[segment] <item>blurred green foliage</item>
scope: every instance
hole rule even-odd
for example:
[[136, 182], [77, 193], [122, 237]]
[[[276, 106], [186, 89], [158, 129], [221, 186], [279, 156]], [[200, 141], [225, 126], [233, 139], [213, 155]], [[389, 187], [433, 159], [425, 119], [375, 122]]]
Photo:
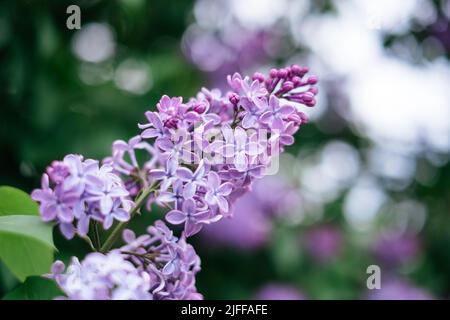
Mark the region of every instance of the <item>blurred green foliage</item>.
[[162, 93], [187, 96], [194, 93], [199, 85], [197, 74], [185, 62], [179, 50], [179, 39], [186, 25], [186, 11], [190, 5], [189, 1], [130, 1], [76, 1], [81, 8], [83, 26], [93, 21], [106, 23], [113, 27], [117, 44], [116, 55], [103, 63], [105, 67], [114, 68], [127, 58], [135, 58], [145, 62], [151, 71], [154, 86], [144, 95], [132, 95], [117, 88], [112, 80], [96, 85], [87, 85], [81, 81], [79, 75], [83, 62], [78, 60], [71, 49], [71, 42], [76, 31], [66, 29], [66, 7], [74, 1], [4, 1], [0, 3], [0, 55], [1, 107], [0, 130], [1, 162], [0, 183], [20, 187], [29, 190], [36, 185], [41, 172], [52, 159], [58, 159], [69, 153], [80, 153], [87, 157], [102, 158], [109, 154], [112, 141], [116, 139], [127, 139], [137, 133], [137, 121], [143, 121], [143, 111], [154, 107]]

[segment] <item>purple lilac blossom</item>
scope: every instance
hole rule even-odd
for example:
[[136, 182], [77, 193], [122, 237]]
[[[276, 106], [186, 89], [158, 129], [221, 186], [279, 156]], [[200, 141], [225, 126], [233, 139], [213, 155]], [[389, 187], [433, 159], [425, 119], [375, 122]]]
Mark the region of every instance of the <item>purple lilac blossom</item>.
[[395, 267], [409, 262], [419, 255], [421, 248], [420, 242], [418, 236], [414, 234], [401, 234], [391, 233], [381, 235], [376, 241], [372, 249], [373, 253], [377, 259], [379, 261], [385, 265]]
[[[270, 166], [271, 157], [283, 151], [285, 145], [291, 145], [294, 141], [293, 136], [302, 124], [307, 121], [306, 115], [298, 108], [302, 105], [312, 107], [315, 103], [317, 76], [306, 76], [309, 68], [294, 65], [281, 69], [272, 69], [268, 77], [256, 72], [252, 78], [244, 77], [237, 73], [227, 77], [229, 90], [223, 94], [219, 89], [203, 89], [196, 96], [183, 103], [182, 97], [173, 97], [163, 96], [157, 106], [158, 112], [146, 112], [148, 123], [138, 125], [142, 130], [141, 139], [153, 139], [147, 143], [155, 150], [153, 156], [158, 158], [147, 172], [147, 184], [159, 182], [158, 188], [152, 201], [168, 206], [172, 209], [166, 217], [167, 221], [174, 224], [184, 223], [186, 236], [192, 236], [206, 225], [232, 215], [234, 203], [239, 194], [244, 194], [256, 179], [264, 176], [264, 170]], [[259, 130], [268, 134], [265, 140], [252, 130]]]
[[[154, 167], [161, 157], [157, 155], [157, 150], [145, 141], [144, 142], [140, 136], [135, 136], [127, 142], [121, 140], [117, 140], [113, 143], [112, 150], [112, 156], [104, 159], [103, 163], [111, 166], [115, 174], [121, 177], [124, 182], [126, 188], [129, 192], [131, 196], [136, 196], [140, 190], [146, 186], [148, 173], [149, 169]], [[143, 153], [150, 159], [142, 165], [139, 165], [136, 152]]]
[[191, 245], [187, 243], [185, 237], [178, 238], [174, 236], [172, 231], [161, 221], [157, 221], [147, 229], [147, 233], [138, 237], [130, 230], [124, 230], [123, 237], [126, 244], [119, 249], [124, 256], [135, 265], [138, 270], [146, 272], [150, 275], [151, 282], [150, 291], [155, 300], [165, 299], [168, 300], [178, 299], [187, 300], [194, 300], [203, 299], [203, 296], [197, 292], [195, 285], [195, 274], [200, 271], [200, 259]]
[[[32, 198], [39, 202], [42, 221], [56, 222], [64, 236], [69, 239], [76, 235], [87, 236], [91, 220], [100, 222], [105, 230], [110, 228], [115, 220], [126, 223], [130, 218], [132, 209], [140, 210], [130, 198], [141, 194], [147, 197], [137, 200], [140, 205], [147, 198], [147, 209], [153, 202], [170, 208], [165, 220], [173, 224], [185, 224], [180, 238], [176, 238], [168, 227], [160, 220], [147, 229], [148, 234], [136, 238], [129, 229], [124, 232], [125, 246], [105, 254], [97, 253], [88, 255], [81, 263], [75, 258], [65, 274], [62, 262], [56, 262], [51, 275], [70, 298], [77, 299], [202, 299], [195, 287], [195, 275], [200, 269], [200, 260], [192, 246], [186, 243], [186, 238], [195, 234], [205, 225], [232, 216], [234, 202], [249, 191], [253, 182], [263, 176], [273, 157], [294, 141], [293, 136], [302, 124], [307, 122], [307, 117], [300, 109], [300, 105], [312, 107], [315, 103], [317, 77], [306, 77], [307, 68], [293, 65], [282, 69], [271, 69], [269, 77], [255, 72], [252, 78], [235, 73], [227, 78], [229, 90], [223, 94], [220, 90], [203, 88], [197, 95], [186, 102], [180, 97], [163, 96], [157, 105], [158, 112], [146, 112], [147, 123], [137, 125], [143, 132], [127, 142], [120, 140], [113, 143], [112, 156], [104, 159], [103, 165], [92, 159], [83, 160], [80, 155], [68, 155], [61, 161], [54, 161], [42, 178], [42, 188], [33, 191]], [[137, 151], [146, 153], [148, 160], [140, 164], [136, 155]], [[247, 129], [259, 130], [268, 135], [260, 141], [260, 134]]]
[[148, 233], [137, 238], [131, 230], [124, 230], [125, 245], [106, 254], [96, 252], [88, 254], [81, 262], [74, 256], [66, 269], [62, 261], [57, 261], [53, 264], [51, 273], [48, 277], [54, 279], [65, 295], [62, 299], [81, 300], [169, 300], [177, 299], [190, 300], [203, 299], [202, 295], [198, 293], [195, 287], [195, 275], [200, 269], [200, 260], [192, 246], [186, 243], [184, 238], [177, 239], [162, 221], [158, 221], [148, 228]]
[[73, 257], [66, 270], [64, 264], [60, 261], [56, 261], [52, 267], [52, 272], [48, 277], [54, 279], [66, 296], [61, 299], [80, 300], [148, 300], [153, 299], [150, 289], [151, 283], [150, 275], [146, 272], [138, 269], [131, 262], [126, 260], [117, 249], [105, 255], [97, 252], [88, 254], [81, 263], [76, 257]]
[[82, 156], [76, 155], [67, 155], [63, 161], [56, 161], [47, 169], [47, 173], [42, 176], [41, 189], [37, 189], [32, 192], [32, 198], [40, 203], [40, 212], [42, 220], [46, 222], [55, 221], [58, 225], [63, 235], [70, 240], [76, 233], [83, 237], [87, 234], [91, 220], [101, 223], [104, 229], [108, 229], [112, 225], [113, 220], [128, 221], [130, 217], [129, 212], [134, 204], [129, 198], [129, 194], [119, 177], [113, 173], [113, 168], [107, 164], [100, 166], [97, 161], [89, 159], [83, 160]]
[[189, 27], [183, 36], [182, 47], [184, 53], [187, 59], [206, 74], [209, 79], [209, 82], [220, 88], [224, 86], [224, 76], [234, 71], [239, 71], [252, 70], [272, 60], [270, 57], [279, 56], [286, 43], [285, 39], [280, 38], [280, 33], [277, 26], [272, 25], [268, 28], [247, 28], [238, 21], [232, 19], [219, 29], [212, 29], [195, 23]]
[[[42, 179], [42, 189], [33, 191], [33, 198], [41, 203], [41, 216], [44, 221], [56, 221], [65, 237], [70, 238], [76, 233], [82, 236], [86, 235], [91, 220], [100, 221], [107, 230], [115, 220], [127, 221], [133, 204], [128, 197], [135, 197], [145, 188], [150, 186], [158, 188], [150, 195], [147, 208], [154, 202], [184, 213], [188, 237], [194, 235], [205, 225], [232, 216], [234, 202], [249, 190], [253, 182], [264, 175], [265, 170], [270, 167], [272, 158], [282, 152], [285, 146], [294, 143], [293, 136], [308, 117], [300, 110], [301, 106], [313, 107], [315, 103], [317, 76], [307, 76], [308, 68], [293, 65], [282, 69], [271, 69], [268, 77], [256, 72], [251, 79], [236, 73], [227, 77], [229, 90], [223, 94], [220, 90], [203, 88], [197, 95], [186, 102], [180, 97], [163, 96], [157, 105], [157, 112], [145, 112], [148, 123], [138, 125], [143, 130], [140, 136], [134, 137], [127, 142], [120, 140], [113, 143], [112, 156], [105, 159], [101, 168], [98, 162], [90, 159], [83, 161], [81, 156], [69, 155], [61, 162], [53, 162]], [[145, 152], [149, 159], [142, 164], [138, 164], [137, 151]], [[180, 223], [180, 219], [175, 219], [172, 211], [170, 222]]]
[[223, 219], [217, 223], [209, 226], [202, 231], [201, 236], [205, 243], [209, 246], [216, 246], [236, 248], [242, 250], [252, 250], [260, 248], [266, 245], [269, 240], [272, 229], [272, 222], [265, 214], [259, 205], [258, 200], [254, 195], [253, 192], [249, 192], [235, 202], [233, 218], [227, 218]]
[[283, 284], [275, 283], [271, 283], [264, 286], [257, 292], [255, 296], [255, 300], [306, 300], [306, 296], [302, 292], [296, 288], [292, 286]]

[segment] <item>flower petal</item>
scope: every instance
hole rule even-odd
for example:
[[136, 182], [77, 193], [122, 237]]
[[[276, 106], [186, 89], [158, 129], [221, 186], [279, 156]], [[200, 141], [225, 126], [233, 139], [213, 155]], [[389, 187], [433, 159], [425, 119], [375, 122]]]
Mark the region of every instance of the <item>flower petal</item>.
[[221, 210], [221, 211], [225, 213], [229, 211], [229, 206], [228, 201], [224, 198], [226, 197], [218, 196], [217, 197], [218, 205]]
[[232, 192], [233, 188], [233, 187], [232, 183], [228, 182], [223, 184], [218, 188], [218, 192], [223, 196], [226, 196], [230, 194]]
[[176, 170], [176, 173], [177, 177], [184, 181], [189, 181], [192, 179], [193, 175], [192, 171], [187, 168], [181, 167]]
[[175, 225], [180, 224], [186, 221], [186, 216], [184, 212], [177, 210], [173, 210], [169, 212], [168, 212], [165, 217], [168, 222]]
[[186, 237], [189, 237], [197, 233], [202, 229], [203, 225], [204, 224], [198, 223], [196, 223], [190, 220], [189, 220], [187, 221], [186, 221], [184, 233], [185, 233]]
[[100, 199], [100, 210], [103, 215], [106, 215], [111, 212], [113, 206], [113, 202], [110, 196], [105, 196]]
[[220, 178], [216, 172], [212, 171], [210, 171], [208, 175], [208, 179], [207, 186], [212, 189], [215, 190], [219, 187], [220, 183]]

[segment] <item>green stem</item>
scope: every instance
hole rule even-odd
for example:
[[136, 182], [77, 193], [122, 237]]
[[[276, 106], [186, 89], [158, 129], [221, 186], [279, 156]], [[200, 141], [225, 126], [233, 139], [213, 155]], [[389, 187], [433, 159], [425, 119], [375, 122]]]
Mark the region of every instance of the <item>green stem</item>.
[[94, 246], [91, 240], [88, 236], [81, 236], [81, 237], [89, 246], [92, 251], [97, 251], [97, 250]]
[[118, 223], [101, 247], [99, 252], [105, 253], [109, 251], [120, 236], [125, 228], [141, 207], [145, 202], [149, 195], [156, 190], [157, 186], [153, 185], [144, 189], [142, 193], [138, 196], [135, 202], [135, 206], [131, 209], [130, 214], [130, 219], [127, 221]]
[[98, 252], [100, 250], [101, 246], [101, 241], [99, 231], [98, 225], [98, 221], [94, 221], [93, 223], [94, 239], [95, 246]]

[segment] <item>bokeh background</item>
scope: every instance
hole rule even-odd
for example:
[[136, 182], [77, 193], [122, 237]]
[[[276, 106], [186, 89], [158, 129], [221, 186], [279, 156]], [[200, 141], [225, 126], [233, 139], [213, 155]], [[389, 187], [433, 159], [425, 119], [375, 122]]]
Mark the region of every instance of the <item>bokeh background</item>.
[[[80, 153], [87, 157], [101, 159], [109, 155], [114, 139], [126, 139], [138, 133], [136, 123], [144, 120], [144, 111], [154, 108], [161, 95], [193, 96], [202, 86], [224, 88], [226, 75], [238, 71], [245, 73], [266, 72], [271, 68], [293, 63], [308, 65], [320, 80], [318, 106], [307, 111], [312, 121], [301, 128], [296, 143], [283, 158], [279, 175], [263, 178], [236, 206], [234, 219], [226, 220], [208, 228], [193, 241], [202, 259], [202, 270], [198, 277], [198, 289], [209, 299], [448, 299], [450, 293], [450, 0], [335, 0], [203, 0], [29, 1], [0, 1], [0, 185], [10, 185], [29, 191], [38, 186], [41, 173], [50, 162], [69, 153]], [[76, 241], [68, 242], [55, 235], [60, 258], [87, 253], [84, 244]], [[382, 290], [366, 289], [366, 268], [372, 264], [380, 265], [382, 273]], [[66, 9], [72, 3], [81, 7], [81, 30], [68, 30]], [[0, 264], [0, 295], [14, 287], [18, 281]], [[149, 220], [161, 217], [161, 213], [152, 212], [133, 224], [140, 231]]]

